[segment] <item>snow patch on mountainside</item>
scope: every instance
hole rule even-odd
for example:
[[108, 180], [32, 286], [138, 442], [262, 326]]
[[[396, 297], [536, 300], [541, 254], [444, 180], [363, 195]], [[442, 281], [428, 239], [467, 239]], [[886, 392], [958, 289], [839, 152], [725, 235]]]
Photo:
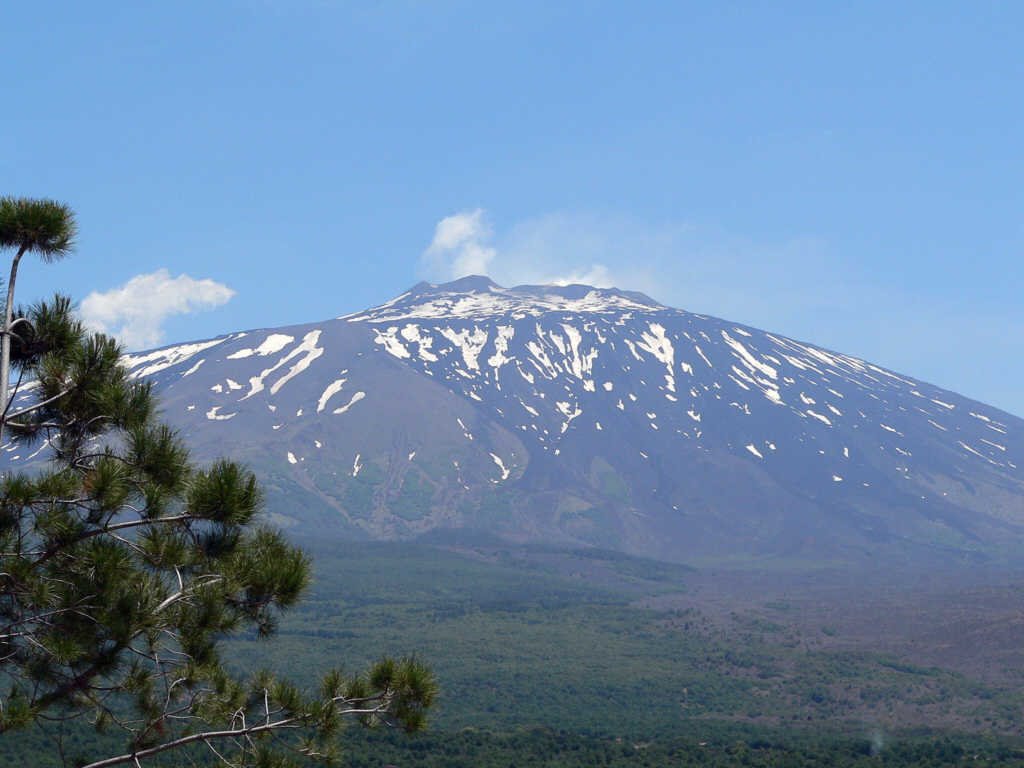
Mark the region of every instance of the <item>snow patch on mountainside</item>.
[[276, 333], [269, 335], [257, 348], [243, 348], [227, 356], [227, 359], [242, 359], [253, 356], [267, 356], [280, 351], [289, 344], [294, 341], [294, 337], [289, 335]]
[[226, 341], [230, 337], [225, 337], [208, 341], [185, 344], [164, 348], [151, 352], [125, 355], [121, 361], [129, 371], [132, 378], [140, 378], [152, 376], [166, 369], [180, 364], [200, 353]]

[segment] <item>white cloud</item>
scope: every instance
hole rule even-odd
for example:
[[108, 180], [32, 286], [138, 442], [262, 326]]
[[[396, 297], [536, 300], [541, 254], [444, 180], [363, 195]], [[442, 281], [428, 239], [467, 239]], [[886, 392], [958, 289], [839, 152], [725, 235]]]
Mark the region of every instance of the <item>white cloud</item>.
[[169, 317], [211, 309], [223, 305], [235, 295], [234, 289], [210, 279], [196, 279], [183, 274], [173, 278], [167, 269], [160, 269], [152, 273], [137, 275], [120, 286], [104, 292], [92, 292], [81, 302], [80, 311], [83, 322], [92, 329], [117, 336], [130, 351], [156, 346], [163, 341], [163, 323]]
[[485, 211], [478, 208], [460, 212], [441, 219], [435, 227], [433, 239], [421, 257], [421, 270], [428, 279], [446, 281], [474, 274], [487, 275], [505, 285], [529, 283], [565, 285], [579, 283], [603, 287], [613, 287], [615, 280], [610, 268], [590, 258], [609, 252], [604, 238], [588, 227], [590, 223], [574, 217], [555, 215], [529, 220], [517, 226], [497, 245]]
[[549, 284], [566, 284], [577, 283], [602, 287], [615, 287], [649, 292], [658, 285], [649, 275], [650, 256], [665, 246], [655, 241], [661, 235], [614, 217], [579, 213], [551, 213], [522, 221], [512, 227], [500, 243], [495, 280], [504, 285], [520, 283]]
[[666, 304], [783, 331], [797, 325], [788, 321], [804, 312], [834, 311], [838, 305], [857, 304], [849, 295], [851, 284], [863, 283], [864, 275], [857, 273], [823, 242], [803, 235], [780, 242], [755, 242], [717, 230], [681, 221], [654, 223], [620, 215], [579, 212], [554, 212], [525, 219], [495, 233], [488, 224], [486, 211], [476, 208], [445, 217], [436, 224], [433, 239], [421, 258], [421, 272], [432, 281], [446, 281], [472, 274], [486, 274], [503, 286], [523, 284], [581, 284], [641, 291]]
[[576, 284], [580, 284], [603, 288], [613, 287], [614, 281], [608, 268], [601, 264], [595, 264], [582, 271], [573, 271], [569, 273], [550, 277], [542, 282], [562, 286]]
[[486, 242], [493, 236], [483, 210], [479, 208], [461, 212], [441, 219], [436, 226], [433, 240], [424, 254], [424, 265], [432, 275], [440, 275], [441, 279], [455, 279], [469, 275], [485, 275], [489, 273], [489, 267], [496, 255], [496, 250]]

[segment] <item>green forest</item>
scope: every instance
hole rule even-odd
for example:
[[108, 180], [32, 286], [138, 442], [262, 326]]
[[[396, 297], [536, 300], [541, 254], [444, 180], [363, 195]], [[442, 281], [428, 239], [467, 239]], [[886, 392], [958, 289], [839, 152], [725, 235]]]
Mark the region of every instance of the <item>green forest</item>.
[[[349, 727], [343, 734], [342, 766], [584, 766], [588, 765], [857, 766], [1024, 765], [1019, 719], [1024, 697], [1018, 690], [995, 687], [950, 670], [921, 666], [880, 653], [814, 649], [797, 629], [750, 614], [734, 613], [722, 621], [697, 608], [662, 610], [640, 607], [643, 595], [686, 596], [691, 569], [606, 552], [547, 549], [477, 550], [462, 552], [415, 544], [341, 543], [319, 548], [306, 544], [315, 566], [312, 590], [271, 641], [243, 635], [228, 642], [223, 656], [240, 673], [265, 665], [310, 687], [328, 667], [358, 668], [384, 653], [415, 651], [435, 669], [441, 691], [425, 733], [417, 735]], [[31, 757], [33, 766], [59, 765], [54, 729], [43, 728], [0, 741], [10, 762]], [[63, 750], [87, 757], [103, 752], [105, 737], [81, 726], [67, 730]], [[188, 759], [211, 765], [208, 754], [195, 752]], [[178, 757], [153, 764], [179, 765]]]

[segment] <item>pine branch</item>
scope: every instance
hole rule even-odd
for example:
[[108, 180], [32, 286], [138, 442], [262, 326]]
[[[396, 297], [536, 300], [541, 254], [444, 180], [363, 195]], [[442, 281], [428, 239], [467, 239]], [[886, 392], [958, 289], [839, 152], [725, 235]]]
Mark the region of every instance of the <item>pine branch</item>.
[[83, 533], [71, 542], [63, 542], [43, 552], [32, 565], [36, 566], [40, 565], [58, 554], [67, 550], [74, 545], [95, 537], [117, 531], [149, 525], [183, 522], [194, 519], [191, 514], [183, 513], [183, 514], [157, 518], [142, 519], [133, 521], [124, 521], [120, 523], [111, 524]]
[[[199, 742], [203, 742], [212, 749], [211, 742], [219, 740], [230, 740], [245, 739], [251, 747], [256, 748], [251, 737], [275, 731], [302, 727], [305, 723], [307, 715], [296, 714], [277, 720], [271, 720], [270, 716], [281, 710], [269, 713], [260, 724], [245, 725], [245, 710], [238, 710], [232, 717], [232, 721], [240, 721], [241, 726], [222, 730], [205, 731], [180, 737], [156, 746], [128, 753], [87, 764], [80, 768], [105, 768], [130, 762], [137, 762], [169, 750]], [[332, 705], [345, 705], [337, 711], [340, 716], [369, 716], [385, 714], [393, 701], [393, 692], [387, 691], [377, 696], [361, 699], [348, 699], [344, 697], [331, 698]], [[364, 705], [371, 701], [377, 701], [378, 705], [370, 707]]]
[[266, 724], [249, 726], [244, 728], [215, 731], [209, 731], [188, 735], [156, 746], [86, 764], [81, 768], [105, 768], [130, 762], [135, 762], [167, 751], [198, 742], [204, 742], [221, 739], [233, 739], [241, 737], [249, 738], [254, 735], [286, 728], [295, 728], [299, 726], [299, 717], [292, 717]]
[[[40, 409], [55, 402], [69, 394], [72, 390], [68, 388], [45, 400], [14, 412], [7, 414], [5, 418], [8, 420], [17, 418]], [[12, 395], [11, 402], [15, 399]]]

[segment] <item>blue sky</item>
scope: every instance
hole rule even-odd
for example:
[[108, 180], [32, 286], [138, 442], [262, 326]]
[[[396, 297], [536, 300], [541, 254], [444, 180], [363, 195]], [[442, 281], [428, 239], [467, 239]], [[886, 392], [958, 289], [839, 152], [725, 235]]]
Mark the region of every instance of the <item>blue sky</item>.
[[645, 291], [665, 303], [729, 318], [854, 354], [1024, 415], [1024, 268], [1024, 60], [1018, 44], [1024, 9], [1020, 3], [628, 3], [332, 2], [328, 0], [209, 0], [177, 3], [35, 2], [4, 8], [6, 74], [0, 87], [0, 193], [56, 197], [75, 207], [82, 227], [78, 253], [61, 265], [26, 265], [18, 297], [40, 297], [57, 287], [70, 292], [111, 328], [128, 317], [124, 332], [138, 344], [206, 337], [233, 330], [319, 320], [385, 301], [420, 279], [447, 279], [459, 266], [430, 242], [444, 219], [466, 225], [473, 252], [457, 264], [482, 263], [499, 283], [581, 276]]

